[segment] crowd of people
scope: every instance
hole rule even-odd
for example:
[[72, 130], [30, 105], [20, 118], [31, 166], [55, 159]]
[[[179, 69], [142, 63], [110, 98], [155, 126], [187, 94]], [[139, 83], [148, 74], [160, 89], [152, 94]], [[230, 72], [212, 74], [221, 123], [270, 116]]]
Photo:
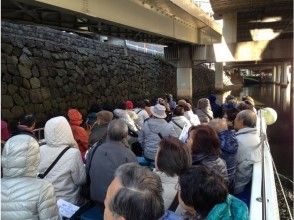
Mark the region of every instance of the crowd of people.
[[82, 219], [82, 215], [88, 215], [88, 219], [100, 219], [151, 220], [160, 219], [164, 220], [181, 219], [249, 219], [248, 209], [250, 202], [250, 195], [253, 164], [261, 160], [260, 137], [257, 126], [257, 113], [253, 99], [247, 95], [240, 101], [230, 94], [222, 105], [217, 104], [215, 95], [211, 95], [207, 98], [200, 98], [194, 110], [190, 100], [181, 99], [176, 102], [170, 94], [151, 102], [147, 99], [137, 103], [127, 100], [118, 108], [112, 110], [108, 107], [93, 105], [84, 119], [79, 109], [70, 108], [65, 115], [51, 118], [46, 123], [44, 129], [44, 140], [38, 140], [34, 133], [36, 121], [33, 114], [21, 116], [16, 131], [10, 133], [6, 121], [1, 121], [2, 166], [1, 211], [1, 219], [62, 219], [58, 211], [57, 200], [61, 199], [81, 208], [70, 219]]

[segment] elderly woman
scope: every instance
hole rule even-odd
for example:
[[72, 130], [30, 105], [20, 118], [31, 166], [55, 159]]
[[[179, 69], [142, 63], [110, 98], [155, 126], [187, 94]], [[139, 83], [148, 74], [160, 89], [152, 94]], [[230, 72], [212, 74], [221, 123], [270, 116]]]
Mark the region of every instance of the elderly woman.
[[165, 210], [170, 209], [168, 210], [175, 209], [172, 211], [176, 211], [177, 205], [175, 207], [171, 207], [172, 203], [176, 199], [175, 197], [177, 192], [175, 187], [178, 182], [178, 175], [182, 172], [190, 167], [192, 163], [191, 156], [190, 152], [188, 147], [181, 142], [181, 141], [174, 137], [168, 137], [161, 140], [159, 144], [159, 148], [157, 152], [155, 164], [156, 166], [156, 173], [160, 176], [163, 187], [163, 195]]
[[241, 201], [233, 196], [229, 194], [226, 186], [222, 178], [214, 173], [203, 166], [192, 166], [184, 172], [180, 174], [179, 179], [179, 186], [180, 202], [186, 211], [187, 215], [187, 219], [197, 219], [218, 220], [229, 219], [248, 220], [249, 218], [248, 208], [247, 208], [246, 204]]
[[91, 132], [89, 138], [89, 147], [92, 147], [95, 143], [100, 144], [101, 144], [104, 142], [105, 142], [107, 134], [107, 128], [109, 123], [113, 118], [113, 113], [109, 111], [101, 110], [103, 111], [99, 111], [96, 115], [96, 120], [94, 123], [92, 129], [91, 127]]
[[207, 124], [215, 130], [218, 135], [220, 142], [221, 154], [221, 158], [225, 160], [227, 167], [229, 182], [229, 188], [230, 192], [233, 192], [234, 186], [234, 181], [236, 169], [236, 156], [238, 148], [238, 143], [235, 136], [235, 132], [231, 130], [228, 130], [228, 126], [226, 121], [223, 117], [223, 119], [216, 118], [218, 119], [213, 119]]
[[228, 176], [226, 164], [224, 160], [219, 157], [221, 152], [220, 147], [220, 143], [218, 137], [216, 133], [212, 128], [207, 125], [197, 125], [199, 126], [194, 126], [190, 128], [188, 136], [188, 145], [190, 146], [192, 154], [192, 165], [203, 165], [215, 172], [217, 174], [221, 176], [228, 182]]
[[144, 150], [144, 156], [150, 163], [154, 162], [155, 156], [159, 145], [158, 145], [161, 139], [168, 136], [172, 136], [177, 137], [177, 134], [172, 125], [168, 123], [165, 119], [167, 116], [165, 110], [166, 112], [166, 107], [160, 104], [156, 104], [156, 105], [151, 107], [152, 116], [145, 122], [143, 127], [140, 133], [139, 134], [138, 140]]
[[205, 98], [200, 98], [197, 105], [197, 109], [195, 109], [195, 112], [197, 116], [198, 116], [201, 123], [208, 123], [212, 118], [213, 120], [213, 111], [212, 113], [209, 99]]
[[3, 150], [2, 157], [3, 178], [1, 180], [1, 219], [33, 219], [31, 220], [59, 219], [57, 206], [56, 205], [56, 199], [53, 185], [47, 181], [36, 178], [38, 172], [37, 168], [40, 160], [39, 145], [35, 139], [28, 135], [21, 134], [11, 138], [7, 141]]
[[39, 173], [44, 174], [47, 169], [60, 154], [65, 151], [59, 160], [44, 178], [46, 180], [52, 183], [55, 189], [57, 199], [61, 198], [69, 202], [74, 204], [78, 204], [79, 200], [79, 186], [83, 184], [86, 178], [85, 169], [76, 141], [74, 139], [72, 131], [70, 126], [67, 120], [64, 117], [60, 116], [51, 119], [46, 122], [44, 130], [46, 144], [40, 147], [40, 156]]
[[184, 108], [184, 116], [188, 119], [191, 124], [191, 125], [196, 126], [200, 124], [200, 121], [197, 115], [193, 113], [192, 108], [190, 103], [186, 102], [186, 100], [179, 100], [178, 102], [178, 106], [180, 106]]
[[89, 136], [87, 132], [81, 125], [83, 121], [82, 116], [82, 114], [76, 109], [69, 109], [67, 113], [67, 114], [71, 128], [73, 133], [74, 139], [75, 139], [77, 143], [82, 156], [83, 158], [88, 148], [88, 146]]
[[174, 109], [173, 114], [173, 116], [169, 124], [172, 124], [178, 136], [178, 138], [181, 134], [184, 127], [186, 126], [190, 127], [191, 125], [190, 121], [184, 116], [184, 108], [180, 106], [178, 106]]

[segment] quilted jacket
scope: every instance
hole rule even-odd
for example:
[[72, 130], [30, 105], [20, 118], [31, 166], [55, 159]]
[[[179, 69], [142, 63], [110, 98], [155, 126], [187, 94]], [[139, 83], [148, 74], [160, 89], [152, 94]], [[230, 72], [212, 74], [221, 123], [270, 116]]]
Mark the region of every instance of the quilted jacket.
[[59, 160], [53, 168], [47, 175], [44, 179], [50, 181], [53, 185], [55, 189], [57, 199], [61, 198], [69, 202], [74, 204], [78, 204], [79, 200], [79, 186], [83, 184], [86, 178], [85, 169], [80, 152], [73, 137], [70, 125], [64, 117], [61, 116], [50, 119], [47, 122], [44, 129], [45, 137], [46, 144], [41, 146], [40, 149], [41, 158], [39, 166], [39, 172], [44, 173], [47, 168], [48, 168], [61, 152], [65, 147], [71, 146], [71, 148], [67, 151], [64, 154]]
[[34, 220], [59, 219], [54, 190], [54, 188], [51, 183], [45, 180], [39, 179], [36, 178], [40, 156], [39, 151], [39, 146], [36, 140], [32, 137], [28, 135], [16, 135], [7, 141], [4, 148], [2, 156], [3, 177], [1, 181], [1, 219], [5, 220], [28, 219]]

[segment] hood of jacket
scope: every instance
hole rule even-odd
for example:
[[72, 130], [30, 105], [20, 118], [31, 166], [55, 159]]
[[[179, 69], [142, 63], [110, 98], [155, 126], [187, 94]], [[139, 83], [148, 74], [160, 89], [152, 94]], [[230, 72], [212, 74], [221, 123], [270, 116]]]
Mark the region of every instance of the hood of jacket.
[[215, 205], [209, 213], [206, 219], [208, 220], [221, 219], [240, 219], [242, 220], [249, 219], [249, 214], [247, 206], [245, 203], [231, 195], [228, 195], [226, 201], [222, 203]]
[[62, 116], [58, 116], [51, 119], [46, 122], [44, 130], [46, 144], [49, 146], [59, 147], [62, 146], [72, 146], [77, 147], [77, 144], [73, 136], [73, 134], [70, 126], [67, 120]]
[[218, 135], [220, 142], [221, 146], [221, 150], [231, 154], [235, 154], [237, 152], [238, 148], [238, 144], [237, 140], [235, 136], [235, 132], [230, 130], [227, 130], [220, 132]]
[[28, 135], [16, 135], [8, 140], [5, 144], [2, 154], [2, 162], [1, 162], [3, 170], [3, 177], [15, 178], [16, 177], [36, 177], [38, 172], [38, 168], [40, 159], [39, 145], [35, 138]]
[[77, 126], [81, 125], [83, 121], [82, 118], [82, 114], [76, 109], [69, 109], [67, 114], [71, 125], [77, 125]]

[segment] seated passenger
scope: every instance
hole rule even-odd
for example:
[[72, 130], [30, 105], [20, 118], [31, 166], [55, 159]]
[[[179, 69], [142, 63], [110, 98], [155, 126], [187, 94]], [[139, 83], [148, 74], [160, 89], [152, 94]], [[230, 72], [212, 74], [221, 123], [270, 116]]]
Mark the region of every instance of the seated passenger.
[[210, 102], [211, 108], [213, 113], [213, 117], [216, 118], [221, 118], [223, 117], [223, 113], [222, 108], [219, 104], [216, 103], [216, 96], [211, 94], [208, 98]]
[[243, 101], [248, 105], [249, 105], [251, 110], [255, 112], [257, 115], [257, 109], [256, 111], [254, 99], [250, 96], [243, 96], [242, 98], [242, 102]]
[[32, 114], [27, 114], [29, 115], [24, 115], [20, 117], [17, 127], [17, 129], [14, 133], [13, 131], [13, 136], [16, 135], [20, 134], [24, 134], [29, 135], [35, 138], [37, 138], [36, 137], [33, 131], [35, 129], [36, 121], [35, 116]]
[[105, 142], [106, 141], [107, 133], [107, 128], [109, 123], [113, 118], [113, 113], [109, 111], [101, 110], [103, 111], [99, 111], [96, 115], [96, 120], [94, 123], [90, 133], [89, 140], [89, 147], [91, 147], [96, 143], [101, 144]]
[[180, 201], [185, 210], [187, 210], [187, 218], [190, 219], [222, 220], [224, 219], [231, 220], [248, 220], [249, 216], [248, 209], [245, 203], [231, 195], [228, 192], [226, 185], [221, 177], [203, 166], [193, 166], [184, 172], [180, 174], [179, 179], [179, 187]]
[[201, 123], [207, 123], [211, 120], [213, 119], [213, 111], [212, 113], [209, 99], [203, 98], [202, 98], [198, 100], [197, 109], [195, 109], [195, 113], [198, 117]]
[[176, 107], [176, 103], [173, 99], [173, 95], [171, 94], [167, 94], [166, 97], [167, 102], [169, 105], [171, 111], [173, 111]]
[[142, 167], [134, 163], [129, 163], [120, 166], [115, 172], [113, 181], [111, 183], [108, 188], [106, 197], [104, 202], [105, 206], [104, 216], [104, 220], [113, 220], [117, 219], [134, 220], [158, 220], [164, 213], [164, 208], [162, 196], [162, 187], [160, 179], [155, 173], [151, 172], [148, 168]]
[[141, 145], [144, 150], [144, 157], [151, 161], [152, 163], [155, 159], [155, 156], [157, 151], [160, 140], [164, 137], [166, 137], [170, 135], [176, 137], [177, 137], [177, 134], [172, 125], [167, 122], [166, 123], [165, 117], [166, 119], [166, 115], [165, 111], [166, 109], [163, 105], [159, 104], [155, 104], [157, 105], [151, 107], [152, 116], [146, 121], [145, 122], [141, 131], [139, 134], [138, 139]]
[[[159, 148], [157, 152], [155, 164], [156, 166], [155, 172], [160, 176], [162, 184], [163, 190], [163, 195], [165, 210], [169, 210], [174, 211], [176, 210], [179, 204], [176, 196], [177, 192], [175, 187], [178, 182], [178, 175], [185, 170], [191, 166], [192, 162], [191, 155], [188, 147], [181, 142], [181, 141], [174, 137], [168, 137], [161, 140], [159, 144]], [[176, 200], [176, 203], [173, 201]]]
[[138, 116], [139, 117], [138, 120], [137, 124], [140, 129], [142, 129], [143, 125], [145, 120], [149, 118], [149, 114], [146, 109], [150, 108], [151, 105], [149, 101], [147, 100], [143, 100], [145, 101], [140, 102], [137, 108], [134, 109], [134, 111]]
[[180, 106], [177, 106], [173, 112], [173, 116], [170, 122], [168, 123], [172, 124], [178, 136], [177, 136], [178, 138], [181, 134], [184, 127], [185, 126], [186, 126], [190, 127], [191, 125], [190, 121], [184, 116], [184, 108]]
[[195, 126], [200, 125], [200, 121], [197, 115], [193, 113], [192, 108], [190, 103], [188, 103], [184, 100], [179, 100], [178, 102], [178, 106], [182, 106], [184, 109], [184, 116], [188, 119], [191, 124], [191, 125]]
[[74, 139], [71, 128], [67, 120], [63, 116], [58, 116], [51, 119], [46, 122], [44, 130], [46, 144], [40, 147], [40, 156], [39, 173], [43, 174], [53, 162], [60, 154], [65, 148], [70, 147], [62, 156], [55, 165], [50, 171], [44, 178], [46, 180], [52, 183], [55, 189], [57, 199], [63, 199], [68, 202], [75, 204], [79, 204], [79, 188], [85, 181], [86, 177], [85, 173], [85, 169], [80, 152], [77, 145], [76, 141]]
[[236, 168], [236, 156], [238, 148], [238, 143], [235, 136], [235, 132], [233, 131], [228, 130], [228, 127], [225, 119], [213, 119], [207, 124], [211, 127], [217, 132], [220, 142], [221, 154], [221, 158], [225, 160], [227, 167], [229, 183], [229, 192], [233, 192], [234, 188], [234, 184]]
[[38, 172], [37, 168], [40, 160], [39, 145], [35, 139], [27, 135], [18, 135], [9, 139], [6, 143], [2, 153], [2, 159], [3, 177], [1, 180], [1, 219], [15, 220], [18, 219], [38, 219], [42, 220], [53, 219], [59, 219], [58, 210], [56, 204], [56, 199], [53, 185], [50, 182], [36, 178]]
[[93, 125], [96, 121], [96, 114], [103, 109], [101, 107], [99, 104], [92, 104], [88, 112], [85, 122], [86, 125], [86, 129], [87, 131], [91, 130], [91, 129]]
[[237, 160], [237, 167], [235, 177], [235, 194], [241, 193], [244, 189], [247, 184], [251, 181], [253, 169], [253, 164], [257, 162], [261, 161], [261, 153], [260, 140], [259, 133], [256, 128], [256, 124], [257, 116], [253, 111], [249, 110], [243, 110], [237, 114], [234, 125], [236, 131], [236, 138], [238, 142], [238, 148], [236, 160]]
[[3, 140], [5, 143], [11, 136], [8, 124], [6, 121], [2, 120], [1, 121], [1, 144]]
[[85, 129], [82, 126], [81, 128], [82, 121], [83, 123], [82, 114], [76, 109], [69, 109], [67, 114], [74, 138], [75, 139], [77, 143], [83, 159], [84, 157], [84, 156], [87, 150], [88, 150], [88, 146], [89, 136]]
[[134, 119], [138, 118], [138, 116], [134, 116], [137, 114], [134, 112], [129, 110], [133, 109], [133, 104], [131, 101], [127, 101], [122, 103], [121, 108], [115, 109], [113, 112], [114, 116], [122, 120], [127, 124], [129, 131], [137, 135], [139, 131], [139, 130], [134, 121]]
[[210, 169], [217, 174], [223, 177], [228, 184], [228, 176], [226, 164], [224, 160], [220, 158], [220, 143], [218, 137], [216, 133], [212, 128], [207, 125], [197, 125], [199, 126], [194, 126], [190, 128], [188, 138], [188, 145], [190, 147], [192, 154], [192, 165], [203, 165]]
[[240, 111], [241, 110], [237, 109], [237, 103], [233, 104], [234, 103], [228, 103], [230, 104], [225, 104], [224, 107], [224, 117], [227, 121], [228, 128], [229, 130], [233, 130], [234, 128], [234, 121], [236, 117], [236, 116]]
[[91, 166], [89, 171], [90, 181], [90, 199], [98, 203], [103, 203], [106, 193], [107, 189], [114, 177], [115, 170], [121, 165], [125, 163], [134, 162], [138, 161], [136, 157], [130, 149], [125, 146], [124, 141], [127, 137], [128, 133], [128, 128], [125, 122], [119, 119], [111, 121], [108, 126], [107, 132], [108, 138], [106, 142], [99, 146], [95, 152], [93, 152]]

